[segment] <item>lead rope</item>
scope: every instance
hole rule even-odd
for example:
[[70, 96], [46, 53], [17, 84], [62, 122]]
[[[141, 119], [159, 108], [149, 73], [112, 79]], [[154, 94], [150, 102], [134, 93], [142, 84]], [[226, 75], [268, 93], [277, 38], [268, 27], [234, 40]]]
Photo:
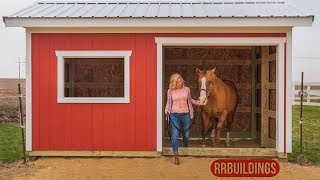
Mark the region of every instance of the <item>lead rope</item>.
[[[169, 138], [172, 139], [172, 133], [170, 132], [171, 126], [172, 123], [173, 125], [178, 131], [179, 133], [183, 132], [171, 121], [170, 116], [171, 115], [166, 115], [166, 119], [168, 127], [168, 130], [167, 128]], [[195, 114], [195, 115], [194, 119], [188, 129], [186, 129], [183, 133], [187, 132], [196, 122], [196, 117], [197, 113], [196, 113], [198, 110], [199, 106], [197, 106], [195, 112], [194, 110]]]

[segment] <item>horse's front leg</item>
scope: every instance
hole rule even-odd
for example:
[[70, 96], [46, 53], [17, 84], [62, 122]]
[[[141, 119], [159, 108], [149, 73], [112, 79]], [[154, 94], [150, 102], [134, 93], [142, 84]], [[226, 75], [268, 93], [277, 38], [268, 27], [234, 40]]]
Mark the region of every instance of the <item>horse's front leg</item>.
[[217, 126], [218, 119], [217, 118], [213, 118], [212, 123], [213, 124], [212, 127], [211, 135], [212, 139], [212, 146], [215, 146], [216, 144], [214, 140], [215, 138], [215, 130]]
[[205, 138], [208, 131], [210, 127], [209, 126], [210, 122], [209, 124], [209, 116], [205, 113], [207, 112], [202, 111], [201, 113], [202, 125], [202, 147], [205, 147]]
[[227, 111], [225, 110], [223, 111], [222, 111], [218, 119], [218, 121], [216, 130], [215, 143], [218, 144], [220, 140], [220, 136], [221, 130], [225, 120], [226, 120], [227, 116]]

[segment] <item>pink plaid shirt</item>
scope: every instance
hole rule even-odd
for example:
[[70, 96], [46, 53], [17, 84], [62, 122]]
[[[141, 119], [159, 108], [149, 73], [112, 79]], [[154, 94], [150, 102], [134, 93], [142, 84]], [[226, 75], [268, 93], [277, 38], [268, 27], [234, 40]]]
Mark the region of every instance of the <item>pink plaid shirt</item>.
[[[169, 110], [170, 113], [185, 113], [189, 112], [191, 120], [192, 119], [194, 118], [194, 116], [192, 104], [199, 105], [199, 102], [195, 100], [192, 99], [190, 94], [190, 90], [188, 87], [184, 86], [181, 90], [177, 91], [169, 89], [167, 92], [167, 96], [166, 111]], [[178, 109], [178, 107], [181, 107], [181, 109]], [[186, 102], [188, 103], [183, 103]]]

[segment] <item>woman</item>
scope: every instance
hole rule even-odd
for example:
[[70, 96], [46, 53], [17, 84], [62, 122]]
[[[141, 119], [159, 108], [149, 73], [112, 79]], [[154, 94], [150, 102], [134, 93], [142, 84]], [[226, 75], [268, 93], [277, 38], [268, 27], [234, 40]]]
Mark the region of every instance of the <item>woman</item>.
[[171, 124], [172, 128], [172, 146], [174, 154], [174, 164], [177, 165], [179, 164], [178, 145], [178, 140], [179, 132], [178, 127], [182, 126], [183, 141], [184, 147], [188, 147], [189, 139], [189, 130], [188, 132], [190, 118], [193, 119], [194, 118], [192, 104], [198, 105], [202, 105], [200, 101], [192, 99], [190, 93], [190, 89], [184, 85], [184, 79], [178, 74], [176, 73], [171, 76], [169, 88], [167, 92], [167, 101], [166, 105], [165, 110], [166, 115], [170, 115]]

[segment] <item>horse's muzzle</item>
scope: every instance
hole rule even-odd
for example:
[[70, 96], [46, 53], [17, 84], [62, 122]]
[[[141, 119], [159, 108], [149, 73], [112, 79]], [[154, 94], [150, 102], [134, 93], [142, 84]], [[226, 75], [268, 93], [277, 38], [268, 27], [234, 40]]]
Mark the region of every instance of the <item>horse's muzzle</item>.
[[209, 100], [205, 97], [201, 97], [200, 95], [199, 100], [202, 105], [205, 105], [208, 101]]

